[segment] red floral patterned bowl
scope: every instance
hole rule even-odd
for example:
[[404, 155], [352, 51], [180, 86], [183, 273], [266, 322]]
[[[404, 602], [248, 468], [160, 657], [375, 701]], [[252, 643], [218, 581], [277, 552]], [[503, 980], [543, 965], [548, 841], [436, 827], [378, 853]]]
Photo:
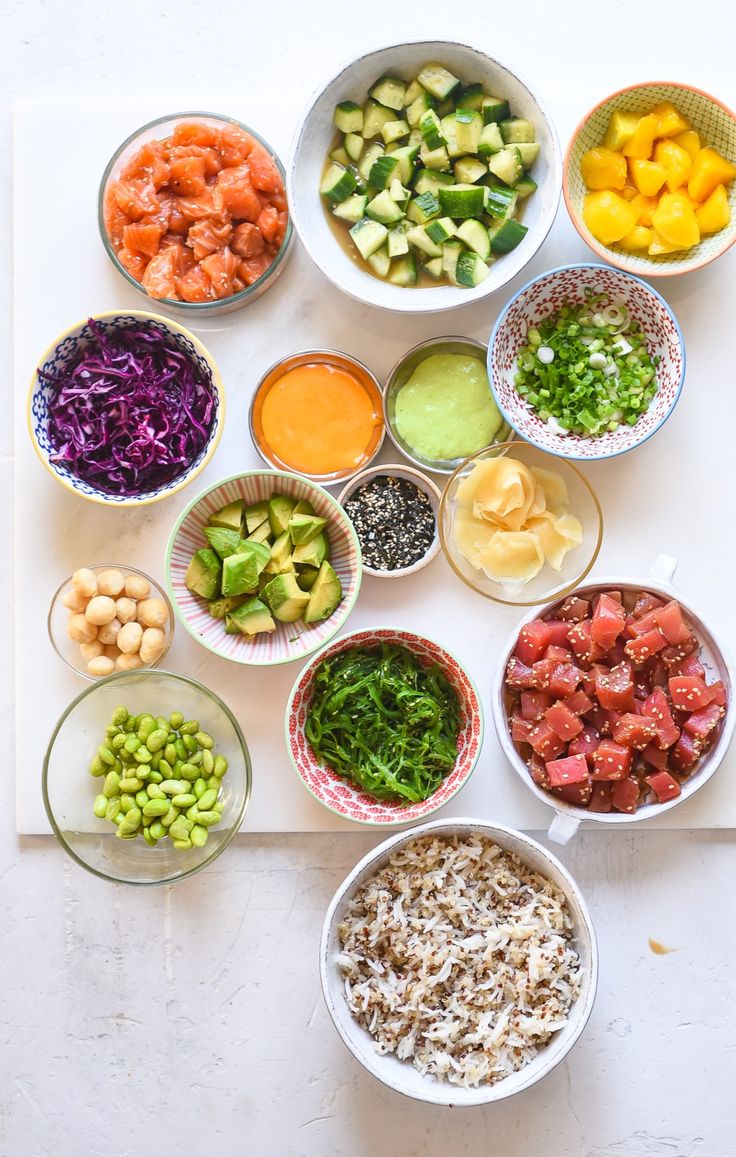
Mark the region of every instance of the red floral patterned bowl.
[[[649, 284], [630, 274], [601, 264], [590, 263], [559, 267], [537, 277], [522, 288], [500, 314], [491, 336], [488, 357], [489, 380], [497, 404], [517, 434], [540, 449], [557, 456], [574, 460], [606, 459], [625, 453], [649, 439], [666, 421], [677, 403], [685, 377], [685, 352], [682, 334], [674, 314], [665, 300]], [[516, 390], [514, 382], [519, 351], [526, 343], [526, 333], [567, 303], [577, 304], [585, 301], [585, 289], [607, 294], [612, 300], [624, 303], [630, 315], [642, 328], [650, 356], [657, 357], [657, 391], [648, 408], [633, 427], [622, 423], [615, 431], [592, 437], [559, 433], [537, 415]]]
[[[478, 693], [473, 682], [455, 657], [438, 643], [408, 631], [385, 627], [376, 627], [351, 632], [326, 646], [315, 655], [297, 678], [287, 703], [285, 725], [287, 749], [298, 775], [309, 792], [328, 809], [350, 820], [372, 826], [395, 826], [422, 820], [448, 802], [468, 780], [476, 764], [483, 743], [483, 713]], [[461, 726], [455, 765], [434, 794], [420, 803], [405, 805], [375, 799], [316, 760], [305, 735], [305, 726], [316, 671], [324, 659], [353, 648], [377, 646], [382, 643], [396, 644], [408, 648], [421, 662], [439, 664], [457, 695], [461, 706]]]

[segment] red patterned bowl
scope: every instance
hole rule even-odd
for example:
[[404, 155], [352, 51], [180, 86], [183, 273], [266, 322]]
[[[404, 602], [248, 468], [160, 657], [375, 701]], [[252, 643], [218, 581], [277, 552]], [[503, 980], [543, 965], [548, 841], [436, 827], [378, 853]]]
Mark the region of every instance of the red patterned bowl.
[[[649, 284], [630, 274], [601, 264], [592, 263], [558, 267], [532, 280], [513, 297], [498, 318], [489, 343], [488, 366], [490, 384], [498, 406], [517, 434], [540, 449], [557, 456], [574, 460], [606, 459], [625, 453], [649, 439], [666, 421], [677, 403], [685, 377], [685, 349], [680, 327], [669, 305]], [[518, 393], [514, 384], [518, 353], [525, 344], [527, 331], [568, 303], [581, 304], [587, 288], [625, 303], [631, 317], [641, 325], [650, 355], [659, 358], [657, 369], [657, 391], [648, 409], [633, 426], [622, 424], [617, 430], [593, 437], [559, 433], [537, 415]]]
[[[301, 673], [293, 686], [286, 709], [285, 726], [287, 749], [298, 775], [305, 786], [317, 800], [336, 814], [359, 823], [376, 826], [395, 826], [422, 820], [448, 802], [468, 780], [476, 764], [483, 743], [483, 713], [478, 693], [471, 679], [455, 657], [436, 642], [410, 632], [387, 627], [377, 627], [350, 632], [319, 651]], [[305, 736], [305, 725], [316, 671], [324, 659], [353, 648], [375, 646], [382, 643], [402, 645], [411, 651], [421, 662], [439, 664], [456, 693], [461, 704], [461, 726], [455, 765], [434, 794], [420, 803], [406, 805], [377, 800], [317, 761]]]

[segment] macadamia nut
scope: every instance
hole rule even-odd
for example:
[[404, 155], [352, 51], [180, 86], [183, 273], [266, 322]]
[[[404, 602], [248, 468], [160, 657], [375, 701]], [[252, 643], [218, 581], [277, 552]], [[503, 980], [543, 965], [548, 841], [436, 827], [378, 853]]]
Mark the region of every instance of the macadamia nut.
[[116, 616], [116, 609], [114, 600], [108, 596], [101, 595], [97, 595], [90, 600], [85, 611], [85, 616], [89, 622], [99, 626], [110, 623]]
[[80, 651], [83, 661], [87, 663], [103, 654], [103, 645], [98, 639], [94, 639], [92, 642], [80, 644]]
[[135, 620], [137, 613], [137, 603], [134, 599], [123, 596], [116, 599], [116, 616], [122, 624]]
[[115, 663], [115, 669], [118, 671], [128, 671], [140, 668], [144, 665], [138, 654], [131, 654], [121, 653], [118, 657]]
[[117, 636], [116, 641], [117, 647], [122, 653], [131, 655], [136, 654], [139, 650], [143, 633], [143, 629], [138, 622], [128, 622], [122, 626]]
[[83, 613], [89, 601], [88, 597], [82, 594], [78, 588], [73, 587], [62, 596], [62, 604], [74, 614]]
[[132, 599], [139, 600], [147, 599], [150, 594], [150, 585], [146, 579], [141, 576], [135, 575], [127, 575], [124, 581], [124, 592], [127, 597]]
[[118, 618], [113, 618], [110, 622], [106, 623], [99, 628], [97, 638], [104, 644], [115, 644], [122, 625]]
[[101, 595], [105, 595], [116, 599], [123, 591], [125, 580], [122, 572], [116, 569], [108, 569], [100, 572], [97, 576], [97, 593]]
[[113, 660], [104, 656], [100, 656], [91, 660], [87, 665], [87, 670], [89, 674], [95, 677], [103, 677], [112, 673], [115, 668], [115, 664]]
[[137, 612], [138, 621], [146, 627], [163, 627], [168, 618], [168, 609], [166, 604], [162, 599], [154, 598], [146, 598], [139, 602]]
[[74, 572], [72, 579], [72, 584], [79, 590], [80, 594], [89, 598], [93, 597], [97, 592], [97, 580], [95, 574], [89, 568], [82, 568]]
[[71, 616], [67, 624], [67, 629], [68, 637], [73, 641], [77, 643], [90, 643], [96, 638], [97, 632], [97, 628], [84, 614], [77, 614]]
[[164, 632], [158, 628], [154, 627], [149, 627], [143, 632], [139, 650], [140, 657], [144, 664], [149, 665], [155, 663], [160, 657], [165, 647], [166, 640]]

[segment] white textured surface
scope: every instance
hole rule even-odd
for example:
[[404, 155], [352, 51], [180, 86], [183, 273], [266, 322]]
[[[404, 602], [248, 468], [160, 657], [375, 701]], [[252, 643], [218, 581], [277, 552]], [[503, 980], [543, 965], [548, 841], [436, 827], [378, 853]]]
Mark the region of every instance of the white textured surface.
[[[590, 1026], [565, 1067], [516, 1102], [461, 1114], [408, 1104], [374, 1084], [346, 1055], [326, 1017], [318, 988], [316, 958], [321, 917], [335, 886], [375, 838], [364, 834], [241, 837], [216, 869], [173, 890], [141, 894], [105, 886], [70, 865], [49, 838], [17, 839], [7, 793], [0, 816], [0, 1157], [170, 1157], [443, 1157], [732, 1157], [734, 1145], [736, 934], [731, 914], [736, 851], [730, 832], [588, 832], [561, 854], [588, 896], [601, 943], [602, 981]], [[10, 381], [9, 172], [9, 99], [13, 94], [72, 95], [159, 90], [165, 108], [167, 88], [201, 71], [262, 90], [269, 77], [269, 51], [239, 64], [239, 45], [271, 42], [267, 28], [253, 32], [245, 5], [224, 2], [212, 7], [181, 0], [165, 15], [148, 4], [5, 2], [0, 7], [2, 111], [0, 145], [0, 351], [4, 382]], [[498, 22], [475, 0], [464, 8], [479, 39], [502, 58], [519, 59], [551, 104], [560, 75], [576, 71], [580, 112], [617, 85], [676, 72], [736, 103], [731, 69], [718, 41], [732, 16], [725, 0], [710, 5], [705, 23], [681, 0], [642, 7], [628, 0], [592, 12], [568, 1], [552, 6], [530, 0], [515, 20]], [[678, 494], [683, 490], [682, 456], [692, 441], [707, 439], [712, 454], [730, 450], [718, 427], [733, 431], [731, 368], [704, 352], [690, 361], [687, 395], [667, 432], [670, 453], [661, 487]], [[327, 0], [294, 7], [285, 62], [295, 61], [295, 102], [306, 97], [311, 81], [366, 44], [364, 10], [350, 9], [326, 26]], [[733, 574], [723, 559], [723, 538], [684, 494], [683, 530], [691, 546], [681, 568], [683, 587], [707, 607], [730, 594]], [[688, 332], [702, 325], [717, 348], [725, 333], [706, 271], [667, 288], [676, 310], [689, 310]], [[13, 620], [8, 569], [0, 567], [3, 689], [0, 712], [6, 794], [11, 781], [12, 695], [9, 625]], [[0, 394], [0, 536], [10, 542], [10, 396]], [[416, 9], [374, 0], [377, 24], [390, 20], [391, 36], [416, 33]], [[635, 488], [632, 457], [619, 464], [620, 498], [609, 502], [609, 520], [623, 517]], [[426, 35], [447, 29], [447, 7], [433, 0], [421, 8]], [[620, 568], [677, 543], [634, 541]], [[649, 934], [680, 951], [659, 958], [646, 947]], [[404, 343], [405, 330], [388, 321], [382, 328]], [[575, 251], [544, 254], [550, 263]], [[53, 173], [45, 175], [53, 206]], [[721, 267], [733, 276], [732, 256]], [[594, 16], [604, 41], [592, 34]]]

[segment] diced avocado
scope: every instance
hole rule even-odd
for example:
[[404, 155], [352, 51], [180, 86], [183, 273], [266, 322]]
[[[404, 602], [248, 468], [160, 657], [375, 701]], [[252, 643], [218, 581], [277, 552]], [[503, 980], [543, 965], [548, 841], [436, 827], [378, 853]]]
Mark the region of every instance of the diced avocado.
[[229, 596], [249, 593], [257, 589], [258, 579], [260, 574], [269, 562], [271, 553], [268, 547], [263, 544], [252, 542], [245, 542], [243, 553], [229, 556], [223, 563], [222, 574], [222, 595]]
[[257, 527], [252, 533], [248, 535], [246, 541], [258, 543], [267, 543], [272, 536], [271, 528], [268, 519]]
[[288, 569], [293, 569], [285, 565], [291, 560], [292, 546], [292, 541], [288, 528], [278, 536], [272, 546], [270, 558], [267, 564], [264, 568], [264, 572], [272, 575], [281, 573]]
[[320, 532], [309, 541], [298, 545], [294, 549], [292, 557], [295, 565], [307, 564], [311, 566], [320, 567], [328, 553], [328, 543], [324, 532]]
[[222, 564], [218, 556], [209, 546], [196, 552], [189, 565], [185, 577], [185, 584], [188, 589], [206, 599], [214, 599], [220, 592], [220, 582], [222, 571]]
[[310, 596], [299, 587], [295, 574], [281, 574], [272, 579], [263, 589], [263, 596], [275, 618], [282, 622], [293, 622], [301, 618], [310, 600]]
[[245, 600], [246, 596], [234, 596], [230, 597], [223, 597], [213, 600], [208, 603], [208, 612], [212, 618], [218, 619], [222, 620]]
[[227, 612], [225, 616], [225, 634], [232, 635], [241, 633], [237, 624], [233, 620], [231, 612]]
[[250, 534], [254, 531], [268, 519], [268, 503], [266, 500], [249, 505], [244, 512], [245, 522], [248, 533]]
[[225, 506], [209, 517], [209, 526], [220, 527], [240, 531], [242, 522], [244, 502], [241, 498]]
[[222, 560], [236, 553], [243, 542], [239, 531], [219, 527], [205, 526], [204, 532], [209, 544]]
[[342, 587], [339, 578], [329, 562], [324, 561], [321, 565], [316, 579], [311, 589], [308, 603], [303, 616], [305, 624], [321, 621], [329, 617], [334, 611], [342, 599]]
[[319, 569], [311, 566], [304, 566], [297, 574], [297, 580], [301, 588], [306, 591], [310, 591], [314, 584], [319, 573]]
[[292, 513], [292, 517], [298, 514], [305, 514], [314, 516], [316, 512], [312, 504], [308, 500], [302, 499], [297, 502]]
[[275, 537], [279, 535], [287, 529], [289, 520], [294, 510], [296, 505], [295, 501], [282, 495], [276, 494], [271, 497], [268, 503], [268, 518], [271, 531]]
[[235, 625], [240, 632], [247, 635], [253, 635], [261, 633], [275, 631], [276, 625], [266, 605], [259, 598], [250, 598], [230, 614], [230, 623]]

